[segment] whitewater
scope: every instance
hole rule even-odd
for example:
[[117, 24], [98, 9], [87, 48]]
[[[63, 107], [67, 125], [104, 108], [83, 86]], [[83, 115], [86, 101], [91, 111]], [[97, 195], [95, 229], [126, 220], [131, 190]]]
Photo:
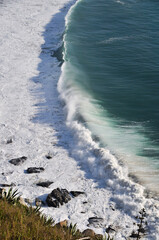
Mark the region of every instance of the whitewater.
[[[151, 198], [143, 186], [133, 182], [128, 176], [128, 171], [126, 167], [120, 164], [108, 149], [100, 148], [99, 143], [93, 139], [90, 131], [73, 117], [78, 93], [69, 99], [69, 94], [65, 89], [64, 82], [65, 62], [61, 68], [57, 59], [53, 57], [54, 53], [62, 44], [65, 27], [68, 17], [74, 6], [75, 1], [61, 0], [52, 1], [32, 0], [5, 0], [0, 2], [0, 98], [0, 157], [1, 165], [0, 184], [14, 184], [16, 189], [22, 193], [23, 198], [29, 198], [35, 204], [35, 197], [45, 200], [48, 193], [57, 187], [72, 190], [84, 191], [85, 195], [79, 196], [59, 208], [42, 207], [42, 212], [54, 218], [56, 223], [66, 219], [75, 224], [81, 230], [91, 228], [97, 233], [105, 233], [105, 229], [110, 226], [115, 230], [112, 234], [117, 239], [126, 239], [137, 227], [137, 221], [136, 217], [141, 209], [145, 208], [147, 215], [148, 229], [146, 239], [159, 239], [159, 206], [158, 199]], [[10, 159], [27, 155], [27, 161], [19, 166], [14, 166], [9, 163]], [[42, 167], [46, 170], [39, 174], [26, 174], [27, 167]], [[54, 182], [48, 189], [36, 186], [37, 182], [47, 180]], [[104, 218], [100, 224], [91, 226], [87, 220], [91, 217]], [[84, 94], [85, 104], [90, 107], [88, 99]], [[47, 154], [52, 155], [51, 159], [45, 158]], [[92, 112], [97, 110], [92, 108]]]

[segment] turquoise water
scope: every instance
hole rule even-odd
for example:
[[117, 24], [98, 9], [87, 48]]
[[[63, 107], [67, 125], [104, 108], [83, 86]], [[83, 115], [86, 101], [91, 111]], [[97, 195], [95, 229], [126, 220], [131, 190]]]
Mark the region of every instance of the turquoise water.
[[159, 183], [159, 76], [159, 32], [158, 28], [159, 20], [159, 1], [142, 0], [125, 0], [121, 1], [109, 0], [81, 0], [75, 6], [68, 17], [64, 40], [64, 54], [65, 66], [64, 70], [65, 76], [64, 83], [68, 98], [72, 98], [72, 103], [68, 119], [80, 121], [92, 132], [92, 137], [96, 136], [100, 142], [100, 146], [110, 149], [115, 156], [129, 167], [129, 172], [135, 174], [144, 184], [150, 188], [155, 188], [156, 183]]

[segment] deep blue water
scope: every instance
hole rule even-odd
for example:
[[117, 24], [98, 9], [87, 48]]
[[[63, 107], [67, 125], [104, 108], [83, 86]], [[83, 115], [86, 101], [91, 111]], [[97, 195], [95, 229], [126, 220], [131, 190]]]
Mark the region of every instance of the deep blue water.
[[65, 62], [65, 84], [71, 96], [77, 93], [78, 97], [75, 102], [76, 114], [72, 117], [82, 116], [85, 125], [92, 131], [92, 135], [96, 135], [100, 140], [101, 146], [109, 148], [119, 158], [126, 162], [130, 169], [130, 172], [135, 173], [139, 176], [150, 186], [159, 181], [159, 75], [159, 2], [155, 0], [123, 0], [119, 1], [113, 0], [80, 0], [72, 10], [68, 19], [64, 40], [65, 42], [64, 54]]

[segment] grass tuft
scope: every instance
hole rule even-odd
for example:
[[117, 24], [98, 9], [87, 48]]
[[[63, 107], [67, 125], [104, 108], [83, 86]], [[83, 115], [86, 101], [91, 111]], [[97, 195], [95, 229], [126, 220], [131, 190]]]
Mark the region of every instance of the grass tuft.
[[14, 188], [11, 188], [7, 191], [9, 192], [4, 191], [2, 197], [2, 198], [7, 200], [7, 202], [14, 204], [19, 202], [20, 198], [21, 195], [19, 194], [17, 189], [15, 190], [12, 189]]

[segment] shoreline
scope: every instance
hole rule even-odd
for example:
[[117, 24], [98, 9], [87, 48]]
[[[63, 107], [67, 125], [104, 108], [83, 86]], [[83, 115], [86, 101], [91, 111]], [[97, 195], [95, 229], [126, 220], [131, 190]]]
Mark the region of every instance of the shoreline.
[[[90, 226], [96, 233], [103, 233], [105, 228], [111, 225], [117, 229], [117, 239], [121, 240], [124, 235], [127, 236], [134, 229], [133, 223], [139, 210], [145, 206], [150, 207], [155, 211], [150, 201], [142, 197], [142, 189], [140, 194], [136, 188], [136, 202], [129, 203], [132, 197], [131, 192], [136, 185], [134, 184], [127, 195], [124, 189], [122, 194], [119, 187], [111, 186], [111, 182], [104, 188], [102, 181], [100, 185], [96, 178], [93, 180], [91, 171], [84, 171], [86, 164], [75, 160], [73, 155], [70, 157], [69, 146], [69, 138], [72, 142], [72, 134], [65, 125], [65, 116], [61, 102], [57, 90], [58, 79], [60, 76], [59, 62], [50, 55], [61, 45], [64, 28], [64, 18], [71, 5], [71, 1], [57, 1], [56, 6], [49, 0], [45, 3], [37, 1], [33, 3], [29, 0], [22, 3], [18, 0], [13, 3], [8, 3], [1, 13], [3, 17], [1, 38], [3, 38], [1, 48], [2, 56], [1, 60], [2, 64], [0, 92], [2, 113], [0, 117], [1, 135], [2, 137], [0, 142], [1, 150], [1, 173], [0, 178], [1, 184], [9, 184], [14, 183], [16, 188], [23, 194], [22, 197], [28, 198], [34, 202], [36, 196], [45, 201], [47, 195], [54, 189], [59, 187], [68, 189], [69, 191], [74, 190], [84, 191], [86, 195], [71, 200], [68, 204], [64, 205], [57, 209], [47, 207], [43, 207], [42, 210], [47, 215], [52, 217], [58, 222], [66, 219], [73, 223], [77, 223], [77, 227], [84, 231], [88, 226], [88, 218], [95, 217], [99, 217], [103, 218], [103, 222], [96, 227]], [[159, 230], [156, 222], [159, 216], [149, 216], [149, 220], [152, 230], [152, 239], [156, 239], [155, 236]], [[28, 160], [21, 165], [15, 167], [8, 162], [11, 159], [22, 156], [26, 156]], [[39, 174], [27, 175], [25, 171], [29, 167], [42, 167], [46, 170]], [[53, 184], [48, 188], [36, 187], [36, 183], [45, 180], [53, 181]], [[46, 158], [47, 154], [51, 155], [51, 159]], [[127, 187], [127, 181], [123, 186]], [[25, 8], [25, 12], [21, 11]], [[17, 19], [15, 12], [19, 18]]]

